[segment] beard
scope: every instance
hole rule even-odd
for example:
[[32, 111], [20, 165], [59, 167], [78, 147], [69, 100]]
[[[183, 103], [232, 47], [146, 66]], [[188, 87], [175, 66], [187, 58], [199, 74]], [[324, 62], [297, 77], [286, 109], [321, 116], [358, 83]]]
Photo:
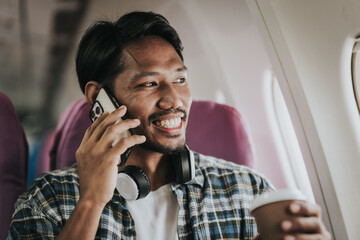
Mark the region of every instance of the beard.
[[[156, 152], [166, 155], [170, 155], [175, 154], [182, 151], [186, 148], [185, 140], [180, 142], [175, 145], [168, 146], [162, 145], [150, 140], [148, 140], [144, 143], [138, 146], [145, 150]], [[181, 136], [173, 136], [173, 138], [179, 137]]]

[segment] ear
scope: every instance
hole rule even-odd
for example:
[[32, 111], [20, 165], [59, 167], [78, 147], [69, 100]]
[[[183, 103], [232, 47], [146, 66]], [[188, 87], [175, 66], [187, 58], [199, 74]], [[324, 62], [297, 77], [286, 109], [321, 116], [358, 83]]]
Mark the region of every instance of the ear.
[[91, 105], [92, 105], [96, 98], [102, 86], [102, 85], [97, 82], [93, 81], [90, 81], [86, 84], [85, 89], [85, 96], [87, 100], [87, 102]]

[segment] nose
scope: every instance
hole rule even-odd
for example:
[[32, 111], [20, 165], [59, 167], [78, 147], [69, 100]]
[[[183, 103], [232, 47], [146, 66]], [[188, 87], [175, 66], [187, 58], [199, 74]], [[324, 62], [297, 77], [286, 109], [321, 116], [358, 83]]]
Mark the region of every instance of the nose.
[[171, 108], [176, 109], [183, 106], [183, 104], [182, 102], [179, 94], [175, 87], [170, 84], [169, 85], [163, 86], [161, 90], [161, 97], [159, 103], [159, 107], [164, 110], [169, 109]]

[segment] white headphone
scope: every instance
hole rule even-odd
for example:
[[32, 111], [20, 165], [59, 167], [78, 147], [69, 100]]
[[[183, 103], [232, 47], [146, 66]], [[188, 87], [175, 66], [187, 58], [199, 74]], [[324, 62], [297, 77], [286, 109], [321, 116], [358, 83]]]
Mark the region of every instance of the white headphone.
[[[121, 196], [128, 200], [135, 200], [140, 199], [145, 197], [149, 194], [151, 187], [149, 179], [146, 173], [142, 169], [138, 167], [133, 165], [129, 165], [122, 168], [118, 175], [117, 188]], [[174, 171], [176, 175], [176, 182], [181, 184], [189, 181], [193, 179], [195, 175], [195, 169], [194, 156], [193, 152], [189, 150], [187, 145], [184, 150], [170, 156], [173, 163]]]

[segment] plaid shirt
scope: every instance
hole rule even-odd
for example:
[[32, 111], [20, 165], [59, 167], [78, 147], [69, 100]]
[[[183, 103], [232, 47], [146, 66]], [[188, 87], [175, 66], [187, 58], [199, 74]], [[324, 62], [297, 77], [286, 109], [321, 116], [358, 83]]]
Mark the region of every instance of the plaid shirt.
[[[250, 214], [249, 210], [251, 200], [264, 191], [270, 191], [274, 188], [264, 177], [249, 168], [211, 157], [195, 154], [196, 173], [194, 179], [185, 184], [179, 184], [173, 183], [171, 186], [177, 197], [180, 208], [178, 216], [178, 239], [251, 239], [258, 234], [254, 218]], [[77, 166], [44, 174], [36, 179], [27, 192], [21, 195], [15, 206], [15, 212], [7, 239], [53, 239], [60, 233], [75, 207], [79, 199], [79, 180]], [[124, 200], [115, 189], [112, 200], [107, 204], [102, 213], [95, 239], [136, 239], [135, 225]]]

